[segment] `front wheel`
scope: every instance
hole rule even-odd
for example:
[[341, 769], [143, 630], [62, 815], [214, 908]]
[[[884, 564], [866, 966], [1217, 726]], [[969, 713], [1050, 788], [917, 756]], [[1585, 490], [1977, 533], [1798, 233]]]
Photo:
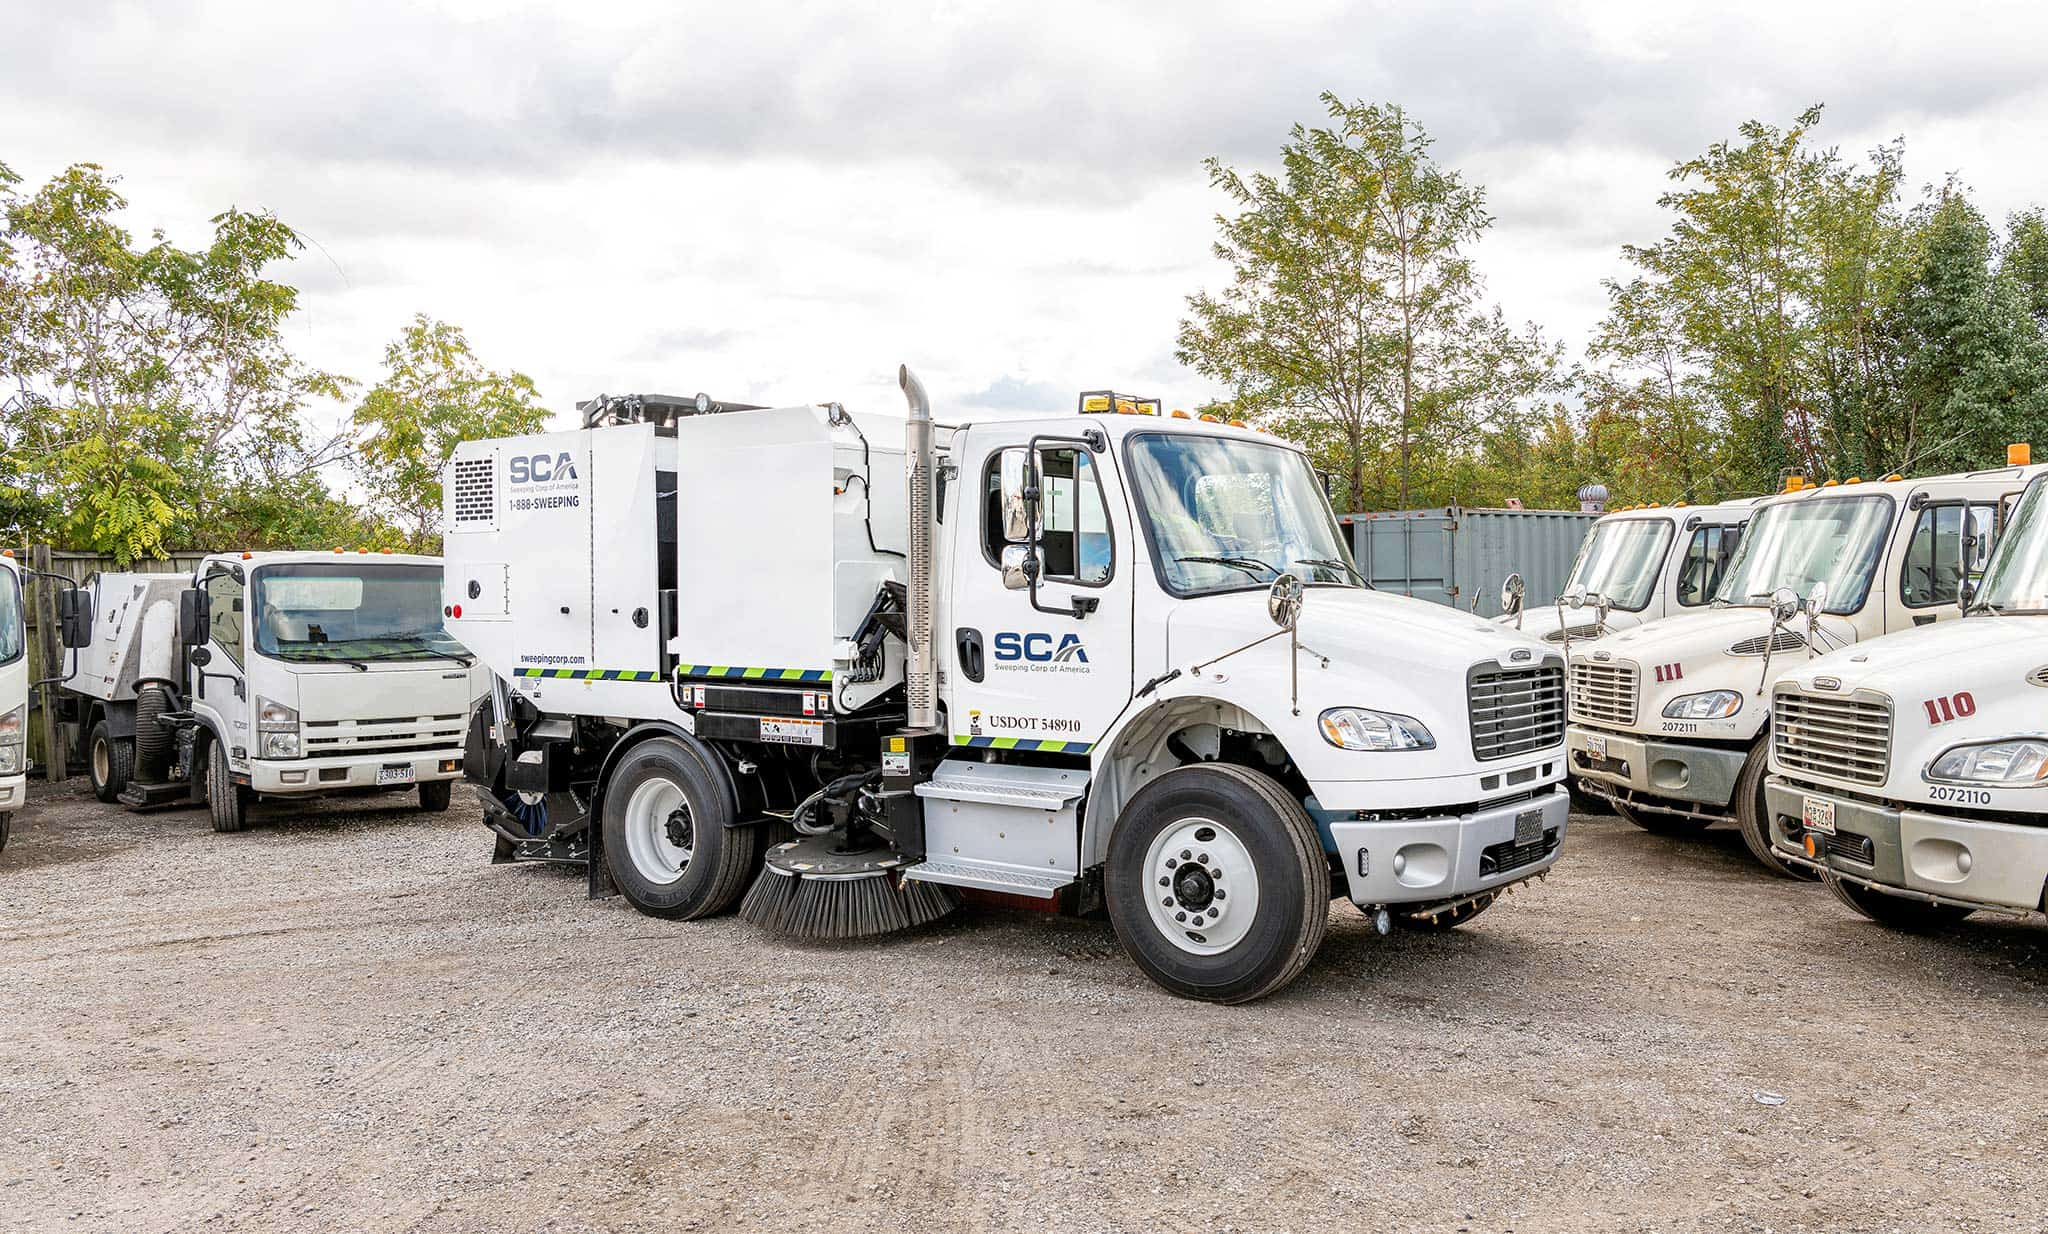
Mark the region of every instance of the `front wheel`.
[[206, 785], [210, 819], [213, 830], [222, 833], [240, 832], [246, 828], [248, 820], [249, 790], [232, 782], [225, 744], [216, 739], [208, 741]]
[[11, 831], [12, 813], [0, 813], [0, 851], [4, 851]]
[[451, 804], [453, 781], [435, 781], [418, 784], [418, 794], [421, 811], [434, 813], [445, 812]]
[[615, 884], [636, 910], [653, 916], [693, 919], [725, 912], [736, 904], [754, 867], [753, 829], [729, 826], [737, 811], [729, 790], [701, 755], [671, 737], [643, 741], [623, 756], [605, 789], [602, 822], [604, 857]]
[[1746, 845], [1757, 860], [1769, 870], [1784, 877], [1810, 881], [1817, 877], [1816, 873], [1783, 860], [1774, 849], [1770, 832], [1770, 815], [1763, 784], [1768, 773], [1768, 746], [1770, 739], [1768, 732], [1751, 750], [1738, 778], [1733, 805], [1738, 826]]
[[1965, 907], [1937, 904], [1889, 894], [1870, 887], [1841, 878], [1830, 870], [1820, 876], [1837, 900], [1873, 922], [1901, 931], [1920, 932], [1940, 929], [1959, 923], [1974, 910]]
[[1106, 896], [1111, 919], [1123, 949], [1151, 979], [1177, 996], [1221, 1003], [1245, 1003], [1281, 989], [1301, 974], [1323, 942], [1331, 893], [1329, 865], [1306, 810], [1273, 779], [1248, 769], [1220, 763], [1186, 766], [1165, 773], [1134, 796], [1116, 825], [1106, 864]]

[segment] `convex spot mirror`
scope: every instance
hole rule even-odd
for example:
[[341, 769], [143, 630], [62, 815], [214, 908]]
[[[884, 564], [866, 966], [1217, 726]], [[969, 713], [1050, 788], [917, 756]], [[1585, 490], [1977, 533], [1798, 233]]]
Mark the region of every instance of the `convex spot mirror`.
[[1804, 612], [1811, 619], [1817, 619], [1825, 613], [1828, 600], [1828, 588], [1825, 581], [1816, 582], [1811, 593], [1804, 602]]
[[1275, 624], [1283, 629], [1290, 629], [1295, 626], [1302, 606], [1304, 590], [1301, 578], [1291, 573], [1284, 573], [1274, 580], [1269, 590], [1268, 609], [1269, 616]]
[[209, 665], [212, 658], [210, 648], [202, 645], [193, 647], [189, 650], [188, 657], [189, 662], [193, 667], [203, 668]]
[[1567, 607], [1574, 609], [1582, 608], [1586, 602], [1588, 593], [1586, 587], [1582, 584], [1574, 584], [1563, 592], [1560, 598]]
[[1801, 610], [1801, 602], [1796, 593], [1789, 587], [1780, 587], [1772, 593], [1770, 601], [1770, 610], [1773, 621], [1777, 623], [1787, 622]]
[[1526, 588], [1522, 576], [1516, 571], [1507, 576], [1502, 585], [1501, 592], [1501, 608], [1503, 615], [1514, 615], [1522, 609]]
[[1002, 551], [1000, 562], [1003, 585], [1010, 590], [1024, 590], [1029, 588], [1039, 568], [1038, 560], [1030, 546], [1026, 544], [1009, 544]]
[[206, 641], [211, 618], [210, 605], [211, 595], [194, 587], [180, 593], [178, 625], [180, 641], [187, 647], [197, 647]]
[[67, 648], [81, 648], [90, 645], [93, 614], [91, 593], [83, 589], [74, 588], [61, 591], [57, 597], [61, 644]]
[[1030, 463], [1028, 450], [1021, 448], [1009, 448], [1002, 451], [999, 466], [1000, 497], [1005, 541], [1013, 545], [1026, 543], [1031, 539], [1033, 526], [1033, 509], [1038, 497], [1036, 470]]

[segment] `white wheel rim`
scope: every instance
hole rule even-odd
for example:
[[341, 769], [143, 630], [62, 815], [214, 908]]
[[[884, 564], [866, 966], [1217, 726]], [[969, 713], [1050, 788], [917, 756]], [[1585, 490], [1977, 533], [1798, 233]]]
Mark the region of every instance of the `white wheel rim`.
[[92, 765], [95, 782], [101, 785], [108, 783], [110, 772], [110, 758], [107, 741], [103, 739], [93, 742], [91, 751]]
[[[694, 852], [694, 827], [687, 800], [679, 784], [662, 776], [644, 781], [632, 791], [626, 806], [625, 830], [629, 854], [636, 871], [651, 882], [658, 884], [672, 883], [683, 877]], [[679, 813], [689, 844], [677, 844], [670, 834], [670, 820]]]
[[1152, 922], [1162, 937], [1184, 953], [1206, 956], [1223, 953], [1244, 939], [1256, 919], [1259, 905], [1259, 880], [1249, 850], [1230, 828], [1211, 818], [1188, 818], [1165, 830], [1149, 846], [1144, 864], [1146, 901]]

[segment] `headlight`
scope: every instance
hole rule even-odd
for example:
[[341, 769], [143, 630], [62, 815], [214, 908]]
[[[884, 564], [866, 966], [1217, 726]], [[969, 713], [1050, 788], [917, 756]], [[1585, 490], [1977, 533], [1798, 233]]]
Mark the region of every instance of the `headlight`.
[[0, 775], [20, 775], [25, 769], [25, 738], [27, 726], [27, 705], [22, 704], [0, 716]]
[[299, 713], [293, 708], [277, 702], [258, 698], [256, 710], [260, 758], [295, 758], [301, 755], [302, 749], [299, 728]]
[[2048, 740], [2014, 739], [1983, 744], [1954, 747], [1938, 756], [1928, 767], [1925, 777], [1931, 780], [2001, 785], [2008, 787], [2033, 787], [2048, 783]]
[[1357, 708], [1326, 709], [1320, 716], [1320, 725], [1323, 736], [1331, 744], [1345, 749], [1375, 751], [1430, 749], [1435, 747], [1434, 737], [1422, 723], [1409, 716]]
[[1662, 711], [1664, 718], [1692, 720], [1732, 718], [1742, 707], [1742, 696], [1737, 691], [1717, 690], [1678, 697], [1666, 704]]

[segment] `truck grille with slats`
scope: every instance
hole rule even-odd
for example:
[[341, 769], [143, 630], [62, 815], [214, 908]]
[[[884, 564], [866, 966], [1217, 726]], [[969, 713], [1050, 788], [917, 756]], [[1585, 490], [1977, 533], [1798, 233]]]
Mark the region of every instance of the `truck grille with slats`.
[[464, 740], [464, 715], [452, 714], [415, 717], [381, 718], [346, 721], [309, 721], [304, 724], [305, 750], [308, 757], [332, 757], [356, 754], [387, 753], [394, 754], [461, 747]]
[[1507, 758], [1552, 747], [1564, 741], [1566, 707], [1563, 670], [1554, 662], [1527, 668], [1503, 668], [1491, 663], [1478, 664], [1468, 673], [1468, 703], [1473, 753], [1480, 760]]
[[1887, 777], [1891, 742], [1892, 712], [1890, 700], [1873, 694], [1833, 695], [1804, 693], [1791, 685], [1782, 685], [1775, 691], [1772, 722], [1774, 753], [1781, 768], [1868, 786], [1882, 784]]
[[1570, 714], [1573, 721], [1632, 725], [1637, 717], [1638, 671], [1634, 665], [1580, 661], [1570, 666]]

